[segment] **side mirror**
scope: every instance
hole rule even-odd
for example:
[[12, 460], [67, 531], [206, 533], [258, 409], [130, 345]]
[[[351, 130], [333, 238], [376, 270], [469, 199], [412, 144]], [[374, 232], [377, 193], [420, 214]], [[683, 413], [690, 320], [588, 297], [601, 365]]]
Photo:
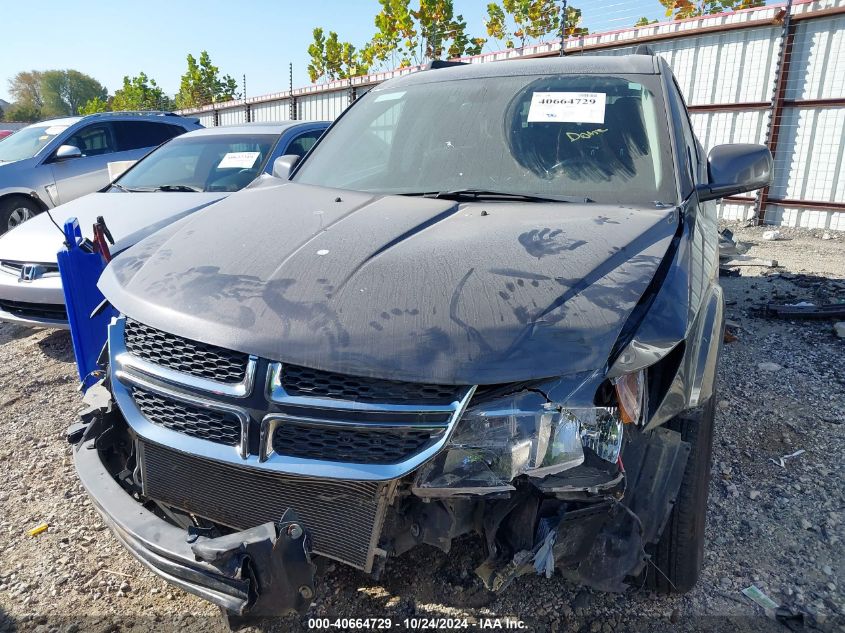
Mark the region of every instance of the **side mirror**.
[[773, 160], [769, 150], [765, 145], [751, 144], [724, 144], [711, 148], [708, 157], [708, 168], [709, 182], [705, 185], [699, 185], [697, 189], [700, 201], [713, 200], [762, 188], [771, 184], [773, 171]]
[[284, 180], [288, 180], [293, 169], [300, 160], [300, 156], [293, 154], [281, 156], [275, 159], [273, 166], [273, 176]]
[[71, 145], [61, 145], [57, 150], [55, 154], [55, 160], [64, 160], [82, 157], [82, 151], [78, 147]]

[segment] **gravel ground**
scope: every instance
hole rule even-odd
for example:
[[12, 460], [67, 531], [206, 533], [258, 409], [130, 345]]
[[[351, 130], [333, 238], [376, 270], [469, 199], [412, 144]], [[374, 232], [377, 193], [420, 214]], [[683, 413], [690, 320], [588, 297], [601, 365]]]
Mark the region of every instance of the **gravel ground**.
[[[472, 571], [484, 554], [473, 538], [459, 541], [449, 555], [424, 546], [388, 563], [380, 581], [340, 565], [330, 565], [323, 576], [315, 602], [307, 616], [263, 623], [257, 629], [284, 631], [308, 630], [308, 617], [391, 617], [398, 624], [406, 617], [466, 617], [472, 630], [494, 617], [504, 629], [506, 617], [532, 631], [601, 631], [787, 630], [739, 592], [754, 583], [778, 603], [792, 606], [803, 614], [803, 628], [795, 621], [792, 629], [833, 631], [845, 629], [845, 494], [842, 465], [845, 460], [845, 404], [844, 339], [837, 338], [830, 321], [779, 321], [764, 318], [754, 310], [765, 300], [845, 300], [845, 235], [781, 229], [782, 241], [762, 241], [762, 228], [733, 228], [736, 238], [753, 244], [749, 255], [779, 260], [779, 270], [743, 267], [741, 276], [722, 279], [737, 340], [725, 346], [720, 368], [716, 438], [707, 530], [706, 560], [701, 580], [690, 594], [666, 598], [633, 588], [624, 594], [602, 594], [578, 588], [560, 579], [521, 578], [499, 596], [484, 592]], [[225, 631], [217, 609], [155, 578], [126, 554], [100, 520], [76, 480], [63, 432], [80, 407], [68, 334], [31, 330], [4, 324], [0, 326], [0, 407], [4, 436], [0, 454], [0, 630], [94, 631], [148, 630]], [[27, 531], [46, 521], [50, 528], [33, 537]], [[806, 452], [777, 464], [776, 459], [799, 450]]]

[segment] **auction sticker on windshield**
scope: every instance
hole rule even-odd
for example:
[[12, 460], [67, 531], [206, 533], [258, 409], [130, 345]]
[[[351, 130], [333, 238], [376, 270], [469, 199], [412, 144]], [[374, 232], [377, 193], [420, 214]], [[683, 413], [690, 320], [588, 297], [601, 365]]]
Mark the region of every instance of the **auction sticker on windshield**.
[[218, 165], [218, 169], [231, 168], [236, 168], [247, 169], [253, 167], [260, 153], [261, 152], [228, 152], [223, 158]]
[[606, 93], [582, 92], [533, 92], [527, 119], [527, 122], [595, 123], [604, 124], [606, 99]]

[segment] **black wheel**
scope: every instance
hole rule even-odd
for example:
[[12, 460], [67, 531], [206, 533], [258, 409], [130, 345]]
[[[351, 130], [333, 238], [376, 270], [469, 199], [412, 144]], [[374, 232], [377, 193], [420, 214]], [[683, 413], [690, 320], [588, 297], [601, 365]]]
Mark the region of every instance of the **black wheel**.
[[12, 229], [38, 214], [41, 210], [37, 203], [31, 200], [21, 196], [14, 196], [0, 201], [0, 234]]
[[690, 443], [691, 449], [686, 468], [675, 506], [667, 522], [660, 540], [651, 550], [653, 566], [649, 564], [646, 569], [646, 585], [653, 590], [664, 593], [683, 593], [692, 589], [699, 577], [704, 551], [704, 536], [711, 464], [716, 399], [714, 394], [702, 408], [682, 414], [667, 423], [667, 427], [681, 433], [682, 440]]

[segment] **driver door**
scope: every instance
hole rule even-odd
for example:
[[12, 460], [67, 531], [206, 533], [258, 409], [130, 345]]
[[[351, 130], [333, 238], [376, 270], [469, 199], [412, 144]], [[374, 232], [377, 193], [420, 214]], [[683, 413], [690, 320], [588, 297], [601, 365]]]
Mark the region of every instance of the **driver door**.
[[65, 159], [49, 158], [57, 193], [56, 204], [62, 204], [81, 196], [98, 190], [109, 184], [108, 165], [115, 150], [115, 144], [113, 132], [109, 123], [94, 123], [75, 131], [63, 141], [63, 145], [72, 145], [79, 148], [82, 153], [81, 157]]

